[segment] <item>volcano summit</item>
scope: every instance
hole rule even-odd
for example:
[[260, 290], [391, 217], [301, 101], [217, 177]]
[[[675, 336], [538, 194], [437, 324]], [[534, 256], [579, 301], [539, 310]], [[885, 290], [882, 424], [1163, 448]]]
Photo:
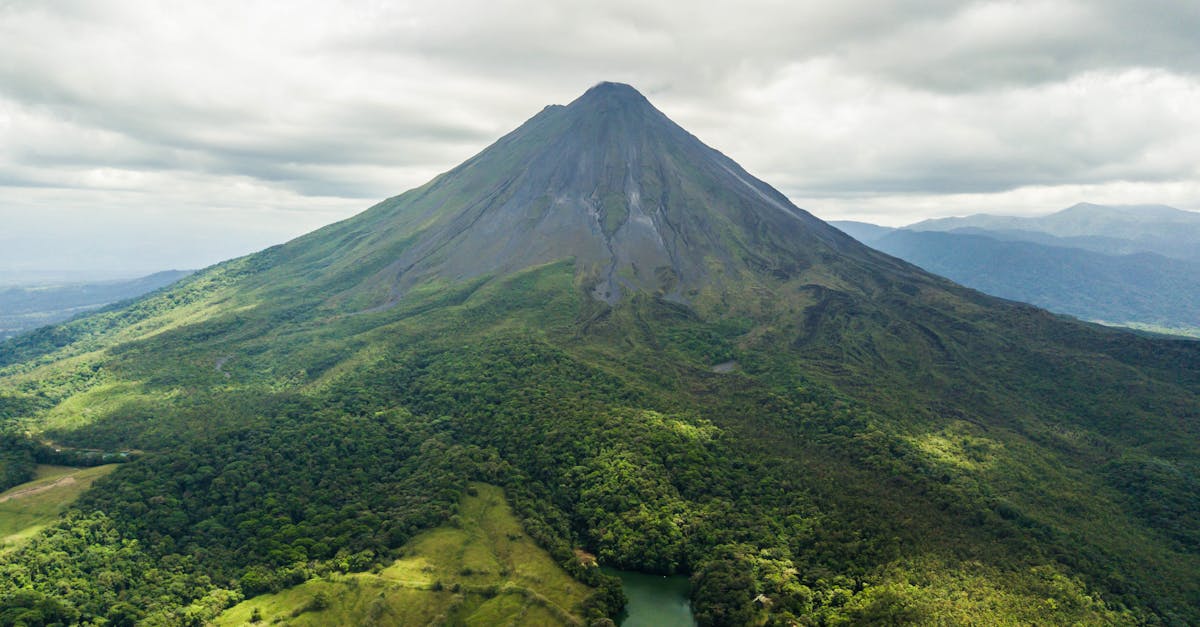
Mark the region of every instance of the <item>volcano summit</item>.
[[361, 244], [344, 254], [370, 256], [371, 248], [392, 246], [399, 239], [416, 238], [364, 284], [354, 286], [388, 293], [390, 303], [413, 286], [432, 279], [456, 281], [486, 276], [501, 276], [553, 261], [573, 259], [578, 276], [596, 298], [612, 305], [628, 294], [646, 293], [687, 305], [726, 290], [760, 284], [759, 274], [786, 278], [838, 256], [888, 265], [887, 258], [873, 253], [789, 202], [785, 197], [669, 120], [630, 85], [602, 82], [565, 107], [552, 105], [481, 153], [424, 186], [387, 201], [358, 217], [300, 241], [315, 244], [335, 234]]
[[[90, 489], [63, 518], [0, 557], [0, 617], [23, 608], [71, 621], [134, 620], [150, 625], [212, 620], [242, 598], [298, 620], [392, 623], [522, 620], [569, 624], [615, 618], [622, 602], [613, 580], [589, 564], [692, 577], [693, 608], [700, 624], [1184, 624], [1200, 622], [1200, 345], [1108, 330], [973, 291], [861, 245], [802, 209], [675, 124], [627, 84], [601, 83], [567, 106], [551, 106], [455, 169], [345, 221], [253, 255], [219, 264], [147, 297], [0, 344], [0, 413], [11, 440], [33, 452], [10, 463], [27, 465], [48, 455], [40, 442], [84, 449], [145, 451]], [[472, 516], [481, 495], [499, 494], [499, 485], [526, 533], [491, 533]], [[518, 556], [547, 551], [578, 589], [521, 569]], [[408, 568], [432, 543], [466, 561], [450, 570]]]

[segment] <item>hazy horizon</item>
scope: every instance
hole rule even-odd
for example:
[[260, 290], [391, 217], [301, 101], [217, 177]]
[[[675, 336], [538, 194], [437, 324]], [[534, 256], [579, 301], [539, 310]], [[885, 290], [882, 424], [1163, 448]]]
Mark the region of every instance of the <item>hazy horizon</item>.
[[[65, 265], [38, 267], [14, 264], [0, 269], [0, 288], [22, 286], [115, 281], [139, 278], [160, 272], [180, 270], [198, 270], [223, 261], [259, 251], [274, 245], [285, 243], [289, 238], [258, 244], [249, 243], [246, 239], [241, 249], [227, 241], [206, 250], [198, 246], [190, 255], [176, 256], [184, 261], [175, 265], [160, 267], [136, 264], [138, 257], [134, 256], [124, 259], [115, 251], [109, 256], [115, 263], [109, 266], [91, 267]], [[894, 227], [904, 227], [920, 222], [922, 218], [901, 224], [884, 224], [861, 219], [847, 218], [827, 218], [817, 214], [819, 218], [831, 222], [848, 221]], [[1035, 217], [1049, 215], [1068, 208], [1064, 207], [1048, 212], [1026, 215], [1021, 217]], [[966, 214], [960, 216], [937, 216], [942, 217], [970, 217]], [[319, 225], [313, 228], [320, 228], [326, 225]], [[990, 214], [1000, 216], [1007, 214]]]

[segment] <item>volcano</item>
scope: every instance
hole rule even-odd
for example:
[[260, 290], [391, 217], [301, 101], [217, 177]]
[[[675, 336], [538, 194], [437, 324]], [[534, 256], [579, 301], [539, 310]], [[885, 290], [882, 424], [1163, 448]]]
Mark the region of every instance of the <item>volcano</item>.
[[[139, 451], [34, 538], [0, 557], [0, 608], [22, 608], [70, 620], [223, 621], [253, 607], [281, 608], [279, 616], [383, 624], [537, 619], [552, 624], [606, 623], [621, 611], [616, 580], [590, 564], [691, 577], [694, 615], [700, 624], [1186, 624], [1200, 621], [1200, 345], [1102, 328], [967, 289], [855, 242], [678, 126], [629, 85], [602, 82], [566, 106], [551, 106], [455, 169], [347, 220], [253, 255], [219, 264], [152, 295], [0, 344], [0, 413], [12, 443], [27, 439], [25, 464], [67, 451]], [[571, 596], [512, 561], [520, 551], [543, 551], [587, 593]], [[502, 492], [524, 531], [496, 534], [472, 517], [475, 500]], [[448, 570], [408, 568], [433, 539], [462, 563]], [[495, 540], [490, 550], [444, 546], [462, 535]]]
[[879, 265], [907, 273], [898, 263], [863, 246], [793, 204], [787, 198], [675, 124], [628, 84], [600, 83], [567, 106], [550, 106], [479, 154], [422, 187], [386, 201], [355, 218], [287, 245], [288, 253], [318, 264], [331, 237], [348, 243], [336, 255], [366, 260], [383, 256], [387, 261], [371, 276], [348, 287], [351, 294], [373, 293], [379, 307], [398, 302], [409, 289], [432, 280], [457, 281], [508, 275], [536, 265], [572, 259], [578, 277], [595, 298], [611, 305], [633, 294], [647, 294], [685, 305], [703, 304], [731, 291], [740, 292], [841, 261]]

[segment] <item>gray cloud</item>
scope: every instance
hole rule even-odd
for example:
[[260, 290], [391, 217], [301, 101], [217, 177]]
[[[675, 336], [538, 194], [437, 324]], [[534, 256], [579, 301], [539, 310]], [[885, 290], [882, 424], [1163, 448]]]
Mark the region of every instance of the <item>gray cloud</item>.
[[[1078, 201], [1165, 202], [1200, 210], [1200, 39], [1200, 5], [1170, 0], [845, 1], [837, 3], [612, 1], [599, 3], [510, 0], [429, 3], [216, 1], [207, 3], [61, 0], [0, 1], [0, 221], [26, 229], [21, 241], [63, 238], [73, 225], [87, 225], [73, 247], [105, 239], [112, 251], [127, 249], [148, 269], [176, 265], [170, 250], [197, 250], [191, 264], [269, 244], [363, 208], [374, 199], [407, 190], [470, 156], [549, 103], [566, 103], [600, 79], [631, 82], [676, 121], [824, 217], [867, 217], [892, 223], [972, 211], [1043, 212]], [[22, 263], [57, 263], [52, 257], [36, 261], [44, 245], [29, 244]], [[139, 238], [169, 243], [161, 248], [138, 245]], [[0, 252], [0, 263], [15, 263], [16, 255]], [[222, 236], [237, 243], [214, 246]]]
[[952, 92], [1045, 84], [1068, 79], [1085, 72], [1153, 67], [1193, 76], [1200, 72], [1200, 53], [1194, 33], [1200, 32], [1200, 5], [1166, 0], [1135, 2], [1127, 0], [1027, 0], [1011, 2], [964, 2], [938, 20], [903, 21], [875, 42], [859, 42], [842, 50], [847, 66], [887, 80], [927, 89]]

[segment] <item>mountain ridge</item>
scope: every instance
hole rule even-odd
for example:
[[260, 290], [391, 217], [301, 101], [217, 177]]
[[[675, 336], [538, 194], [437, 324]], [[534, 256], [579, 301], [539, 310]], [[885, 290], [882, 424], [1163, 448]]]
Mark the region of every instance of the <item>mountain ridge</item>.
[[[1167, 256], [1144, 250], [1115, 254], [1095, 249], [1124, 249], [1126, 240], [1089, 235], [1062, 237], [1031, 231], [991, 230], [977, 226], [931, 231], [886, 227], [854, 222], [832, 223], [864, 243], [960, 283], [993, 295], [1030, 303], [1079, 318], [1113, 324], [1132, 324], [1169, 332], [1193, 334], [1200, 326], [1196, 312], [1200, 302], [1200, 268], [1195, 260]], [[1081, 203], [1067, 210], [1075, 213], [1096, 211], [1096, 206]]]
[[1126, 254], [1140, 252], [1154, 252], [1165, 256], [1200, 261], [1200, 212], [1186, 211], [1163, 205], [1101, 205], [1081, 202], [1059, 211], [1043, 216], [1022, 217], [987, 214], [925, 220], [903, 227], [915, 231], [950, 231], [977, 232], [984, 230], [996, 237], [1083, 248], [1108, 254]]

